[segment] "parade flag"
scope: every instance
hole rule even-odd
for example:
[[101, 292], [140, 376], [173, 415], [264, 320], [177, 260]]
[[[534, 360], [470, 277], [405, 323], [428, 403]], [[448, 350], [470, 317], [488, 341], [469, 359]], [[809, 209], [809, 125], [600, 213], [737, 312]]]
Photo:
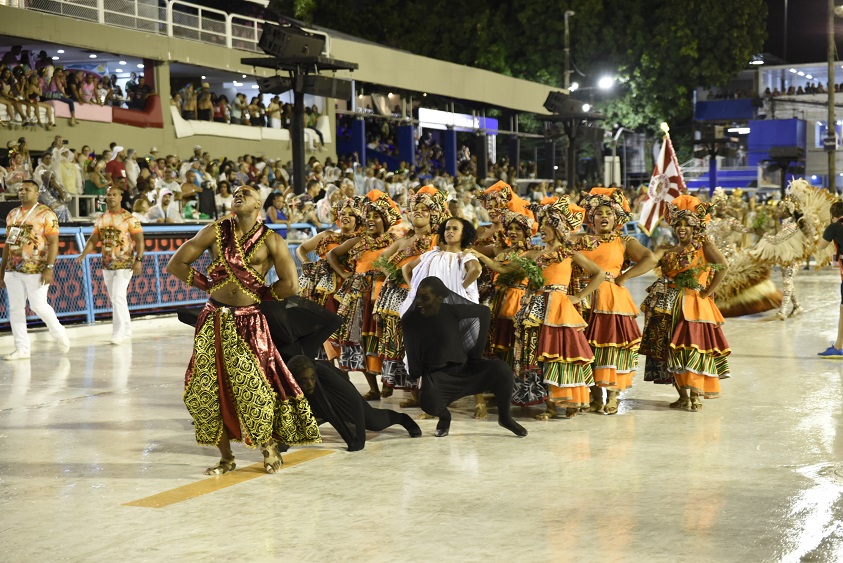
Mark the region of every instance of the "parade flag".
[[658, 159], [657, 159], [649, 185], [647, 197], [643, 202], [639, 221], [640, 228], [650, 237], [666, 212], [666, 205], [681, 194], [686, 187], [684, 180], [669, 134], [669, 128], [663, 123], [661, 127], [665, 134]]

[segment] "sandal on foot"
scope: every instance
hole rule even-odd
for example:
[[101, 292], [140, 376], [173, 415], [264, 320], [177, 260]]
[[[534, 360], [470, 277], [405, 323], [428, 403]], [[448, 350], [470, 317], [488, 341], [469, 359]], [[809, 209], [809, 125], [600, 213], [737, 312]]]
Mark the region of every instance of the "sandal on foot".
[[566, 408], [564, 418], [569, 419], [575, 418], [577, 414], [579, 409], [575, 408]]
[[283, 460], [279, 452], [275, 443], [271, 443], [261, 448], [264, 459], [264, 467], [267, 473], [272, 474], [279, 472], [283, 464]]
[[367, 401], [376, 401], [380, 399], [381, 395], [379, 391], [375, 390], [371, 390], [363, 396], [363, 399]]
[[587, 410], [589, 411], [587, 412], [598, 413], [602, 413], [604, 410], [604, 403], [595, 401], [591, 401], [590, 405]]
[[617, 392], [611, 392], [610, 390], [608, 399], [604, 408], [604, 413], [607, 415], [612, 415], [617, 414], [618, 410], [618, 397]]
[[417, 419], [422, 420], [427, 419], [431, 419], [435, 418], [434, 416], [424, 412], [421, 412], [417, 417]]
[[690, 399], [690, 406], [687, 410], [691, 412], [699, 412], [703, 407], [701, 399], [697, 396]]
[[382, 389], [380, 396], [382, 398], [388, 398], [392, 396], [394, 391], [393, 387], [384, 386]]
[[418, 407], [419, 403], [417, 399], [413, 398], [410, 398], [400, 402], [399, 405], [402, 408], [409, 408]]
[[487, 408], [485, 404], [475, 404], [475, 409], [473, 417], [476, 419], [483, 419], [487, 418], [488, 414]]
[[221, 475], [232, 471], [236, 468], [236, 464], [234, 458], [230, 459], [223, 459], [221, 458], [217, 465], [209, 468], [204, 471], [205, 475]]
[[544, 421], [560, 417], [557, 411], [548, 410], [543, 413], [538, 414], [534, 416], [535, 419]]
[[686, 398], [681, 398], [674, 402], [669, 404], [670, 409], [685, 409], [689, 408], [690, 404], [690, 399]]

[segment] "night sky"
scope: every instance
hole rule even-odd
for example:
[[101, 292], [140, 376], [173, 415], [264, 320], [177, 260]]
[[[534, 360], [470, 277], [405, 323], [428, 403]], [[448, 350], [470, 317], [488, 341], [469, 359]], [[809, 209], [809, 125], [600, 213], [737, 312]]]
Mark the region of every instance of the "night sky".
[[[827, 57], [827, 20], [826, 13], [828, 0], [767, 0], [768, 12], [768, 20], [767, 24], [768, 36], [764, 51], [770, 53], [791, 63], [807, 63], [825, 61]], [[836, 60], [840, 60], [840, 54], [843, 50], [843, 18], [835, 18], [836, 41], [838, 53]], [[788, 6], [788, 29], [787, 56], [784, 52], [784, 12], [785, 2]], [[837, 4], [843, 3], [838, 0]]]

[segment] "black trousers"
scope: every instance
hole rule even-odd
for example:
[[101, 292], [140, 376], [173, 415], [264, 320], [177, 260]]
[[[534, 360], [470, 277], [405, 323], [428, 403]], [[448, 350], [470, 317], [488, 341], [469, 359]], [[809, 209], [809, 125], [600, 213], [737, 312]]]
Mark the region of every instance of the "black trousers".
[[479, 359], [470, 361], [460, 366], [454, 366], [422, 375], [419, 399], [421, 410], [433, 416], [450, 419], [449, 404], [464, 397], [490, 391], [495, 395], [499, 409], [499, 420], [506, 420], [510, 418], [510, 406], [514, 385], [514, 375], [512, 369], [501, 359]]

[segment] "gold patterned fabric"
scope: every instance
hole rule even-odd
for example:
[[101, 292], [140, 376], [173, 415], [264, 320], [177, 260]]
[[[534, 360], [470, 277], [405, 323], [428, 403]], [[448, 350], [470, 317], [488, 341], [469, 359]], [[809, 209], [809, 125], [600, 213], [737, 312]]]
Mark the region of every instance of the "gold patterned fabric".
[[227, 307], [209, 301], [197, 321], [193, 354], [186, 374], [184, 401], [194, 421], [197, 442], [206, 445], [217, 445], [225, 432], [231, 440], [242, 441], [253, 448], [275, 439], [291, 446], [322, 442], [319, 430], [308, 403], [280, 356], [270, 337], [266, 320], [257, 305], [242, 307]]

